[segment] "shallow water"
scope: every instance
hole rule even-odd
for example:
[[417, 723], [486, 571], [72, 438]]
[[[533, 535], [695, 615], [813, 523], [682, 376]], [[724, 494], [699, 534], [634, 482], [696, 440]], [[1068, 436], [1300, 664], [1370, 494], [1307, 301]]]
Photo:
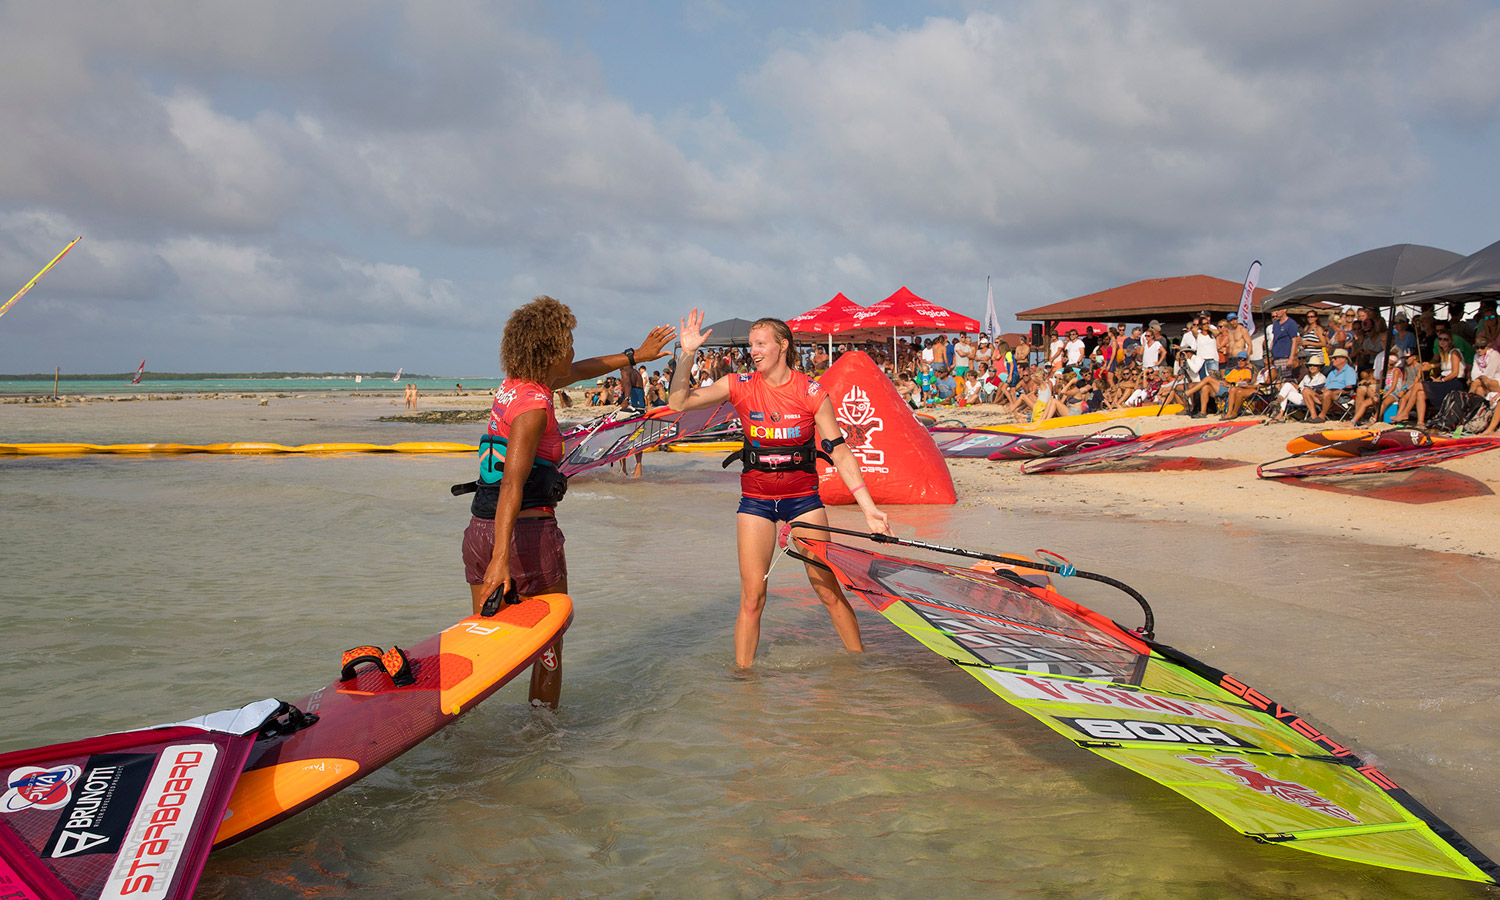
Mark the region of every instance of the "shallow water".
[[[731, 670], [730, 637], [737, 592], [731, 522], [736, 486], [711, 458], [653, 453], [642, 482], [600, 472], [577, 478], [562, 511], [577, 615], [566, 642], [563, 708], [531, 711], [519, 682], [391, 765], [301, 816], [211, 858], [200, 898], [513, 896], [517, 897], [1473, 897], [1487, 894], [1472, 885], [1342, 863], [1248, 841], [1174, 794], [1073, 746], [863, 609], [867, 654], [846, 655], [791, 559], [776, 565], [759, 667], [748, 677]], [[8, 663], [0, 751], [125, 729], [276, 696], [295, 700], [332, 679], [345, 646], [415, 642], [462, 617], [469, 604], [456, 549], [468, 506], [446, 487], [471, 475], [467, 457], [338, 456], [325, 458], [240, 457], [0, 459], [0, 649]], [[1500, 853], [1500, 733], [1491, 636], [1500, 624], [1500, 564], [1464, 558], [1114, 518], [1023, 515], [983, 508], [895, 509], [898, 531], [928, 540], [999, 550], [1053, 549], [1134, 585], [1154, 601], [1160, 639], [1241, 676], [1355, 746], [1493, 857]], [[273, 441], [473, 439], [474, 428], [300, 424], [241, 438]], [[1067, 583], [1063, 590], [1132, 626], [1139, 623], [1133, 602], [1101, 585]], [[196, 435], [132, 434], [114, 428], [112, 440], [204, 440]], [[79, 440], [62, 429], [31, 440]]]

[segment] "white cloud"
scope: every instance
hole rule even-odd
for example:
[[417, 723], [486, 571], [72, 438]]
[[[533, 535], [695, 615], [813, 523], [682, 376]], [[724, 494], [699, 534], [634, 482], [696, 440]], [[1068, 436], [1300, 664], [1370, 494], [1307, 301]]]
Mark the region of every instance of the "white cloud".
[[[92, 295], [110, 322], [120, 301], [171, 305], [179, 326], [209, 345], [233, 333], [245, 347], [318, 346], [345, 332], [345, 346], [383, 349], [424, 334], [434, 369], [452, 358], [439, 332], [497, 329], [509, 307], [538, 293], [554, 293], [581, 313], [580, 350], [605, 349], [696, 304], [729, 314], [795, 314], [843, 291], [862, 304], [881, 299], [902, 283], [938, 302], [979, 307], [986, 274], [1012, 310], [1145, 277], [1202, 272], [1235, 278], [1253, 255], [1289, 279], [1327, 261], [1326, 246], [1413, 239], [1378, 233], [1435, 174], [1414, 122], [1480, 128], [1500, 109], [1500, 73], [1488, 48], [1500, 34], [1500, 13], [1464, 0], [1417, 8], [1391, 0], [1315, 4], [1028, 2], [893, 28], [746, 36], [776, 48], [738, 82], [743, 95], [648, 115], [640, 99], [612, 92], [611, 72], [570, 34], [544, 34], [537, 5], [397, 2], [99, 4], [59, 2], [0, 5], [0, 118], [12, 123], [0, 161], [0, 277], [15, 278], [64, 231], [82, 230], [87, 250], [49, 279], [47, 302], [76, 308]], [[693, 0], [666, 13], [720, 36], [746, 26], [747, 16], [721, 0]], [[677, 59], [639, 59], [638, 64], [693, 78]], [[488, 335], [474, 365], [493, 358]]]

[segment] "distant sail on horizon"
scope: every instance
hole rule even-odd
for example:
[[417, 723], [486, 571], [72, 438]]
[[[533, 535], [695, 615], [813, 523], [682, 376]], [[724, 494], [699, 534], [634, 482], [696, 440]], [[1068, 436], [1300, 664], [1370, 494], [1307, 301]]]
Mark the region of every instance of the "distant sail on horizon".
[[395, 382], [399, 382], [402, 376], [404, 368], [398, 366], [398, 371], [391, 381]]
[[138, 384], [141, 382], [146, 362], [143, 358], [136, 372], [130, 382], [132, 384]]

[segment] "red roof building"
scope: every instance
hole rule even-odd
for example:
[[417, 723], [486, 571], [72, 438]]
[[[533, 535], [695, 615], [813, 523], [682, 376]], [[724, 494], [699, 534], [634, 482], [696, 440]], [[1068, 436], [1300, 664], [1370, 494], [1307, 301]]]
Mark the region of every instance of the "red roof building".
[[[1238, 310], [1243, 284], [1203, 275], [1144, 280], [1017, 313], [1016, 318], [1023, 321], [1055, 322], [1061, 320], [1083, 320], [1113, 322], [1143, 322], [1154, 319], [1170, 322], [1182, 322], [1201, 311], [1209, 312], [1219, 318]], [[1259, 314], [1262, 300], [1272, 291], [1256, 288], [1252, 309]]]

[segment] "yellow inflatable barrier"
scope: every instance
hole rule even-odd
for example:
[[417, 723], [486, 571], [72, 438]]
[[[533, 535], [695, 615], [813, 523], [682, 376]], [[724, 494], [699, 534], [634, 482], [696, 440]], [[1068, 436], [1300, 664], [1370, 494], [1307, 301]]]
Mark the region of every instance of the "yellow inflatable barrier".
[[477, 446], [452, 442], [406, 442], [389, 445], [379, 445], [364, 443], [321, 443], [296, 446], [255, 442], [236, 442], [205, 445], [192, 445], [172, 443], [146, 443], [101, 445], [82, 443], [24, 443], [0, 444], [0, 455], [29, 456], [85, 455], [108, 454], [133, 455], [236, 454], [323, 454], [346, 453], [392, 453], [425, 454], [470, 453], [477, 452]]
[[660, 448], [671, 452], [694, 453], [728, 453], [741, 448], [743, 442], [737, 441], [685, 442], [666, 445]]
[[[1049, 419], [1036, 424], [1027, 423], [1010, 425], [985, 427], [981, 430], [1009, 433], [1022, 433], [1034, 431], [1058, 429], [1093, 424], [1127, 418], [1148, 417], [1156, 417], [1159, 406], [1155, 405], [1151, 406], [1112, 410]], [[1161, 409], [1161, 415], [1174, 415], [1182, 412], [1184, 408], [1181, 404], [1170, 404]]]

